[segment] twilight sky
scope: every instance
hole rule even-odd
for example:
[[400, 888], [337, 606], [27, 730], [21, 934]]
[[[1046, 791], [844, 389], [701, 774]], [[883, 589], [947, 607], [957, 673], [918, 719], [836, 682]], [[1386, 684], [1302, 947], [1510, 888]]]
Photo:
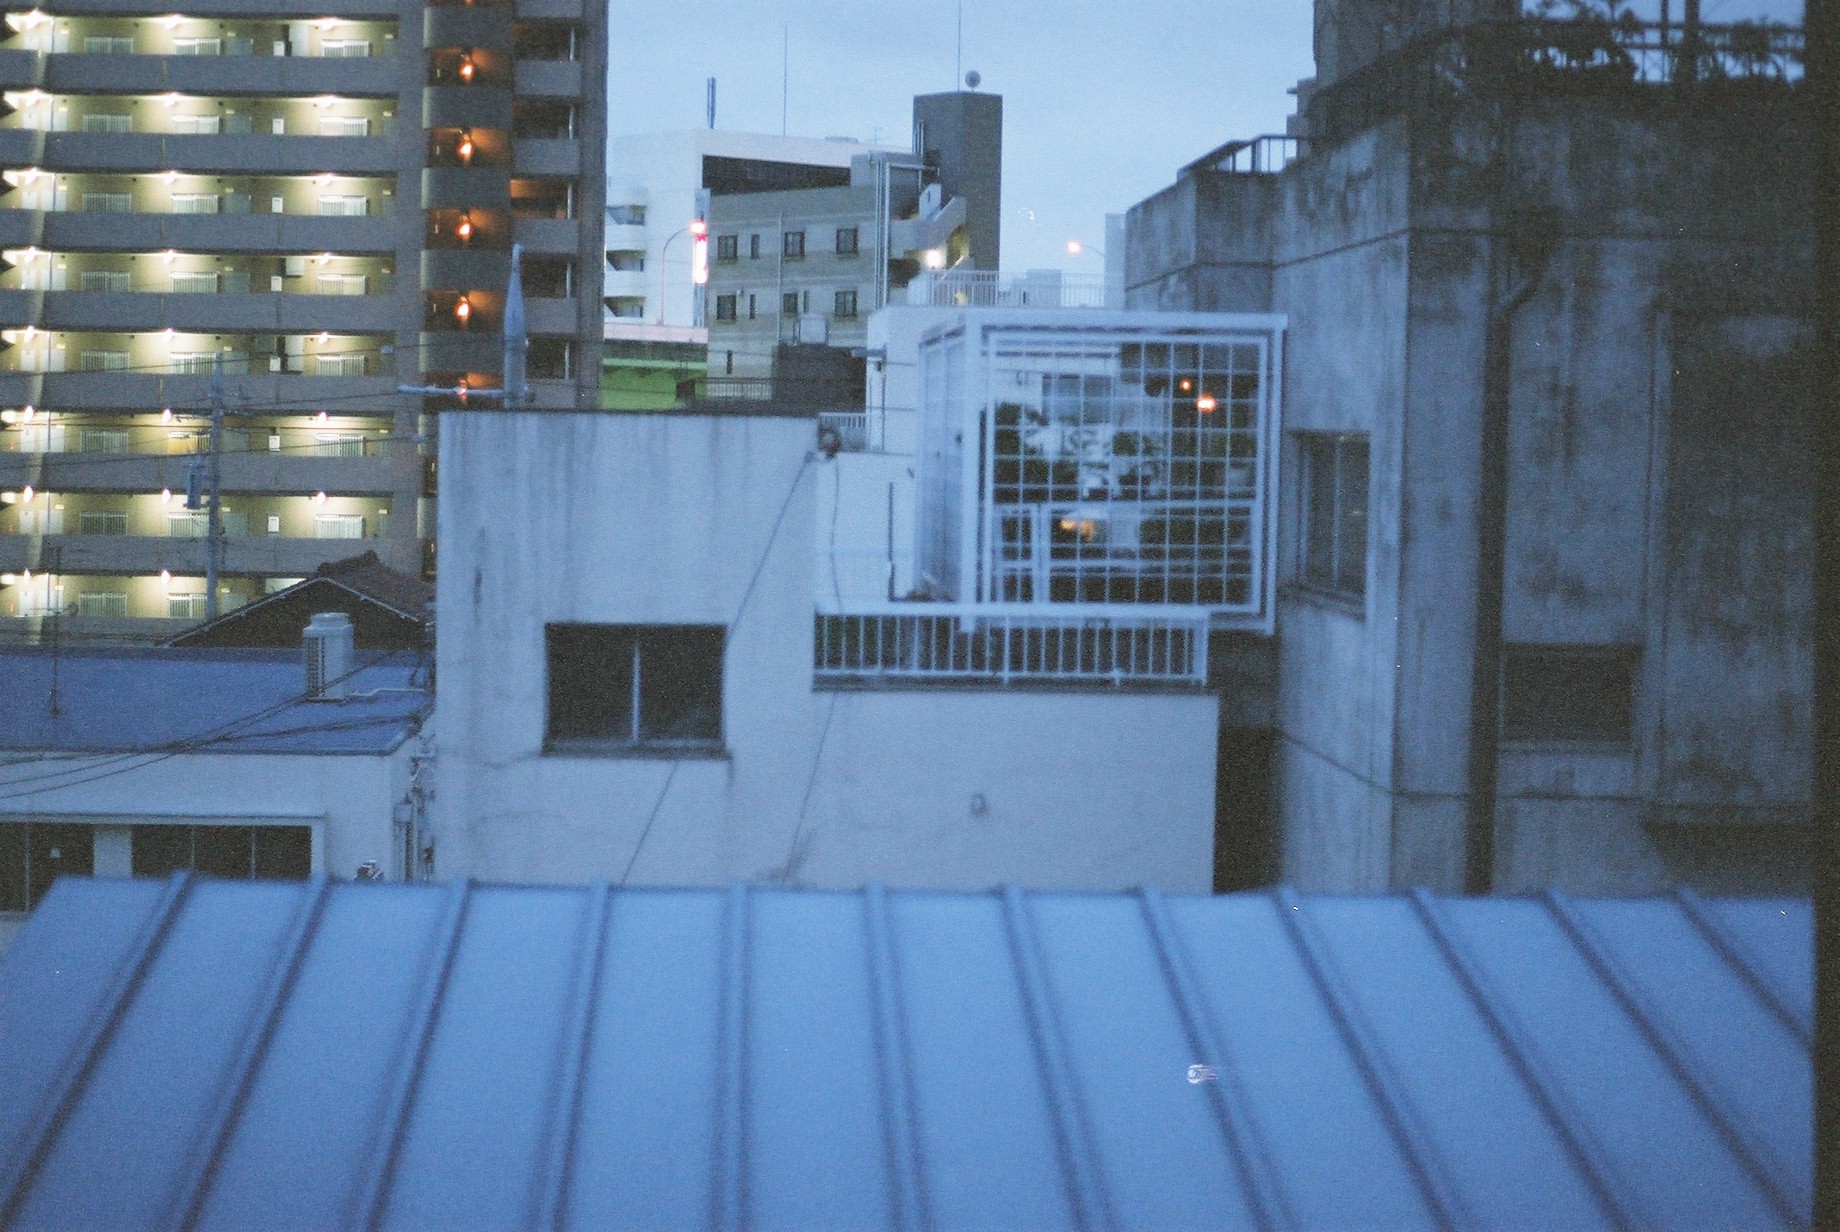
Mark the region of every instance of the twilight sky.
[[[1003, 269], [1054, 267], [1099, 274], [1103, 264], [1094, 254], [1067, 255], [1069, 237], [1103, 246], [1103, 220], [1172, 182], [1178, 167], [1228, 139], [1281, 131], [1294, 102], [1286, 90], [1312, 72], [1310, 0], [963, 0], [963, 69], [980, 71], [983, 90], [1004, 96]], [[667, 6], [640, 0], [611, 0], [610, 134], [702, 127], [706, 77], [718, 77], [718, 128], [771, 133], [782, 131], [782, 29], [790, 48], [785, 131], [804, 136], [842, 135], [906, 146], [909, 140], [911, 97], [953, 88], [958, 0], [686, 0]]]

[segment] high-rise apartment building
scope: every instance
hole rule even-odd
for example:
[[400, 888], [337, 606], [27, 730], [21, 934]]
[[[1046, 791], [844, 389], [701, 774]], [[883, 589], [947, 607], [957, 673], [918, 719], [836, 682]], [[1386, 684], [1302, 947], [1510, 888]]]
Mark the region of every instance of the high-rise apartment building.
[[[523, 244], [532, 404], [561, 410], [597, 401], [602, 209], [581, 187], [602, 182], [606, 10], [585, 0], [349, 1], [311, 16], [278, 0], [197, 0], [182, 14], [156, 14], [128, 0], [69, 0], [6, 16], [0, 50], [0, 564], [0, 626], [32, 637], [55, 614], [63, 631], [152, 636], [240, 604], [366, 546], [399, 570], [431, 569], [433, 464], [426, 416], [450, 401], [397, 392], [400, 386], [498, 386], [504, 301], [513, 243]], [[221, 534], [209, 538], [208, 494], [212, 369], [222, 370]], [[219, 579], [214, 605], [203, 584], [214, 549]]]

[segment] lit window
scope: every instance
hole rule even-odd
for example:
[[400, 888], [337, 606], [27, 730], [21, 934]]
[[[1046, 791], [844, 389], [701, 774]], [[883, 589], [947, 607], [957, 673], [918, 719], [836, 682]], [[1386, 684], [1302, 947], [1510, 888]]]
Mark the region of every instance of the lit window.
[[858, 254], [859, 234], [858, 228], [854, 227], [837, 228], [835, 240], [835, 251], [838, 256], [853, 256]]
[[1501, 736], [1505, 741], [1555, 741], [1629, 744], [1633, 735], [1634, 700], [1638, 647], [1614, 645], [1570, 646], [1509, 645], [1503, 653]]
[[548, 690], [546, 747], [552, 750], [577, 751], [636, 748], [705, 752], [719, 745], [722, 731], [722, 677], [726, 630], [721, 625], [652, 625], [552, 624], [546, 627]]
[[783, 256], [790, 259], [801, 259], [805, 254], [805, 231], [786, 231], [783, 236]]
[[1311, 586], [1350, 597], [1364, 596], [1367, 552], [1369, 443], [1365, 436], [1311, 433], [1300, 435], [1303, 469], [1302, 580]]

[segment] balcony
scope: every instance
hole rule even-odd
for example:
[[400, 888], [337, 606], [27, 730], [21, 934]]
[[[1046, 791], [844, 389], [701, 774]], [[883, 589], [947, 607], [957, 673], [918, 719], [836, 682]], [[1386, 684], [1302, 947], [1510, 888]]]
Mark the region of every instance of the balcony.
[[582, 22], [585, 18], [583, 0], [516, 0], [515, 13], [519, 20], [541, 20]]
[[[184, 537], [68, 534], [42, 537], [29, 535], [0, 535], [0, 567], [9, 571], [46, 569], [45, 545], [58, 548], [57, 572], [146, 575], [166, 570], [176, 574], [203, 574], [206, 567], [206, 539]], [[348, 557], [373, 540], [281, 538], [252, 536], [222, 539], [221, 571], [228, 575], [309, 576], [322, 564]]]
[[[166, 489], [183, 493], [195, 453], [185, 452], [164, 454], [0, 453], [0, 488], [17, 489], [27, 482], [60, 493], [149, 493]], [[356, 496], [387, 496], [395, 490], [388, 456], [324, 457], [311, 454], [226, 450], [221, 459], [222, 488], [225, 493], [306, 494], [324, 491]]]
[[427, 209], [508, 209], [510, 204], [510, 172], [507, 167], [433, 167], [425, 169], [422, 174], [423, 206]]
[[44, 87], [48, 92], [135, 94], [175, 92], [197, 95], [248, 96], [254, 89], [266, 94], [304, 96], [327, 94], [351, 97], [394, 97], [402, 70], [395, 59], [288, 56], [171, 56], [77, 53], [52, 55], [46, 62]]
[[513, 166], [515, 174], [520, 175], [566, 178], [578, 177], [581, 173], [582, 151], [579, 141], [567, 138], [518, 138], [513, 145]]
[[[17, 406], [29, 404], [61, 410], [118, 410], [122, 408], [208, 407], [210, 377], [206, 374], [170, 374], [118, 371], [91, 372], [0, 372], [0, 405]], [[277, 404], [300, 408], [326, 405], [348, 414], [390, 413], [401, 405], [394, 376], [325, 376], [293, 374], [251, 373], [225, 376], [231, 396], [247, 396], [253, 408]]]
[[515, 67], [515, 92], [520, 98], [579, 98], [583, 92], [580, 62], [530, 60], [518, 62]]
[[820, 613], [815, 617], [814, 681], [821, 685], [907, 685], [946, 684], [1205, 687], [1207, 678], [1208, 615], [1120, 615], [1094, 618], [1055, 616], [1028, 609], [903, 602], [854, 613]]
[[11, 91], [21, 91], [41, 86], [44, 79], [44, 56], [41, 52], [12, 48], [0, 49], [0, 89]]
[[906, 286], [907, 304], [934, 307], [1099, 308], [1105, 307], [1105, 280], [1103, 275], [1069, 275], [1054, 271], [1031, 271], [1017, 276], [996, 271], [954, 270], [921, 272]]
[[[144, 133], [38, 133], [27, 130], [0, 130], [0, 162], [16, 165], [35, 165], [61, 172], [156, 172], [172, 169], [195, 174], [243, 174], [308, 175], [326, 173], [349, 175], [391, 174], [396, 170], [397, 144], [385, 136], [358, 137], [252, 134], [175, 135]], [[41, 159], [26, 154], [13, 159], [4, 139], [15, 133], [43, 139]]]
[[[171, 4], [162, 6], [154, 0], [60, 0], [55, 9], [60, 16], [97, 16], [113, 18], [128, 15], [163, 16], [173, 11]], [[352, 20], [375, 18], [394, 20], [402, 8], [399, 0], [341, 0], [337, 7], [339, 16]], [[183, 10], [188, 17], [246, 18], [252, 7], [247, 0], [189, 0]]]
[[0, 165], [11, 167], [32, 167], [42, 163], [44, 154], [46, 134], [38, 130], [25, 128], [0, 128]]
[[532, 298], [527, 301], [527, 331], [532, 334], [573, 334], [577, 332], [578, 322], [577, 303], [574, 299], [556, 298]]
[[43, 246], [43, 215], [40, 211], [19, 209], [0, 209], [0, 248], [10, 249]]
[[[286, 255], [329, 251], [348, 255], [392, 253], [399, 237], [399, 226], [388, 216], [327, 216], [271, 214], [183, 214], [79, 212], [54, 212], [40, 215], [42, 231], [36, 245], [54, 251], [152, 251], [268, 253]], [[0, 227], [7, 223], [0, 214]]]
[[424, 10], [425, 45], [430, 48], [461, 47], [508, 49], [513, 45], [513, 9], [503, 5], [431, 5]]
[[[31, 322], [47, 329], [149, 332], [168, 328], [187, 333], [308, 333], [320, 330], [351, 334], [392, 330], [401, 313], [392, 297], [261, 293], [53, 291], [45, 293], [41, 320]], [[4, 319], [6, 297], [24, 292], [0, 292], [0, 319]]]
[[513, 237], [531, 255], [576, 255], [580, 246], [581, 236], [578, 223], [573, 219], [515, 218], [513, 222]]
[[425, 128], [454, 127], [507, 131], [511, 128], [513, 117], [513, 95], [508, 88], [477, 84], [468, 86], [448, 85], [426, 87], [423, 92], [423, 124]]

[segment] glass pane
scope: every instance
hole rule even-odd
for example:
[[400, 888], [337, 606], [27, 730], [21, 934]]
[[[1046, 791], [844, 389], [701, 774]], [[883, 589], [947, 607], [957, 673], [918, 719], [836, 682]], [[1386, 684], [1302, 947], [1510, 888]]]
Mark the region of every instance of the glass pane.
[[646, 629], [641, 642], [641, 738], [660, 740], [719, 740], [721, 736], [721, 688], [724, 630], [720, 625]]
[[93, 830], [87, 825], [49, 825], [35, 824], [28, 828], [29, 863], [28, 872], [28, 907], [35, 906], [56, 878], [63, 875], [90, 876], [93, 871]]
[[16, 824], [0, 824], [0, 911], [22, 911], [27, 909], [26, 878], [27, 825]]
[[1340, 466], [1338, 470], [1340, 526], [1338, 536], [1337, 586], [1353, 594], [1364, 594], [1367, 536], [1368, 466], [1369, 448], [1365, 440], [1345, 439], [1341, 444]]
[[199, 873], [228, 879], [249, 879], [252, 874], [252, 826], [197, 826], [194, 835], [194, 849], [195, 867]]
[[1333, 442], [1327, 438], [1311, 435], [1303, 438], [1305, 483], [1304, 576], [1310, 582], [1326, 586], [1334, 585], [1335, 483]]
[[294, 880], [304, 880], [311, 875], [311, 828], [303, 826], [259, 826], [253, 828], [254, 852], [254, 875], [259, 878]]
[[634, 629], [625, 626], [551, 625], [546, 629], [548, 656], [548, 739], [553, 740], [603, 740], [626, 741], [632, 740], [632, 666]]

